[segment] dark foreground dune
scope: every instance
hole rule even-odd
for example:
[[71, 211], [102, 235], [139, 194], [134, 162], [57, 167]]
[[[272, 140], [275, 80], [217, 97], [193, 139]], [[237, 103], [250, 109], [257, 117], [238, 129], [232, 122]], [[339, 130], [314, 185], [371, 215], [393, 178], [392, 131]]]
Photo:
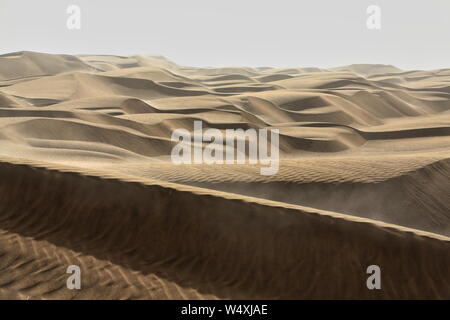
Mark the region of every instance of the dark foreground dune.
[[[158, 56], [125, 57], [52, 55], [30, 52], [0, 55], [0, 296], [6, 299], [191, 299], [218, 298], [361, 299], [450, 299], [450, 70], [406, 71], [383, 65], [355, 65], [326, 70], [315, 68], [195, 68], [180, 66]], [[280, 166], [277, 175], [261, 176], [260, 165], [241, 164], [227, 165], [174, 165], [169, 159], [174, 143], [170, 138], [174, 129], [182, 128], [192, 132], [194, 122], [201, 119], [207, 129], [278, 129], [280, 133]], [[69, 290], [66, 286], [68, 265], [80, 265], [82, 272], [82, 290]], [[381, 267], [382, 290], [369, 290], [366, 285], [368, 265]]]
[[[1, 286], [4, 293], [24, 298], [202, 298], [207, 297], [236, 298], [448, 298], [450, 282], [448, 246], [450, 238], [365, 219], [276, 202], [160, 182], [127, 181], [130, 177], [111, 178], [96, 172], [75, 173], [4, 162], [0, 166], [2, 177], [11, 184], [2, 184], [1, 193], [10, 201], [1, 203]], [[70, 291], [65, 288], [64, 267], [69, 263], [79, 264], [83, 271], [82, 291]], [[373, 264], [383, 266], [383, 291], [368, 291], [365, 282], [366, 276], [364, 266]]]

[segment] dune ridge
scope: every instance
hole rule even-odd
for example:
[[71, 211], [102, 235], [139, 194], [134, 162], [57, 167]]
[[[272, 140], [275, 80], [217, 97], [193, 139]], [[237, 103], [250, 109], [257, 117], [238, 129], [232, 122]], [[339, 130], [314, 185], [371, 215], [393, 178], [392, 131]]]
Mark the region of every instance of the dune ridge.
[[[66, 248], [76, 252], [80, 261], [91, 255], [122, 268], [138, 271], [148, 277], [158, 277], [181, 284], [181, 289], [222, 298], [332, 298], [338, 296], [345, 298], [409, 298], [448, 297], [448, 237], [369, 220], [253, 198], [228, 194], [228, 199], [207, 190], [172, 185], [129, 182], [101, 174], [65, 172], [34, 166], [1, 162], [2, 176], [15, 185], [2, 186], [2, 193], [17, 201], [2, 205], [2, 224], [4, 232], [19, 234], [34, 241], [54, 244], [59, 249]], [[363, 262], [374, 261], [385, 267], [383, 294], [367, 290], [364, 271], [356, 261]], [[44, 289], [38, 284], [15, 282], [5, 285], [14, 289], [19, 293], [32, 297]], [[101, 264], [95, 261], [92, 266], [83, 265], [87, 278], [85, 285], [89, 291], [103, 290], [91, 275]], [[125, 286], [123, 294], [138, 292], [133, 282]], [[35, 190], [46, 188], [45, 196], [36, 197]], [[48, 290], [42, 297], [51, 297], [55, 292]], [[44, 288], [59, 280], [50, 278]], [[414, 278], [417, 269], [421, 270], [423, 276]], [[311, 262], [311, 258], [321, 267], [318, 271]], [[50, 210], [56, 204], [64, 210]], [[170, 298], [176, 296], [167, 285]], [[187, 207], [194, 208], [187, 216], [185, 211]], [[133, 215], [123, 215], [125, 209]], [[342, 256], [341, 249], [349, 254]], [[60, 284], [59, 291], [66, 291]], [[45, 204], [54, 204], [48, 209]], [[197, 270], [203, 270], [200, 277]]]

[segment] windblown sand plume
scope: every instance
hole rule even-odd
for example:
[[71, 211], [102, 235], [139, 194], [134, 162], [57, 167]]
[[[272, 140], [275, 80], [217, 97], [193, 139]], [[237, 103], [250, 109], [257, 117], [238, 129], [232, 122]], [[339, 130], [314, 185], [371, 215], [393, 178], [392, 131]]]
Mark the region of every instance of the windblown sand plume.
[[[197, 68], [181, 66], [159, 56], [77, 56], [21, 52], [0, 56], [0, 299], [195, 299], [214, 298], [237, 299], [335, 299], [450, 298], [450, 69], [423, 71], [404, 71], [388, 65], [354, 65], [331, 69], [305, 68]], [[207, 129], [279, 129], [280, 156], [279, 172], [271, 176], [260, 175], [260, 164], [173, 164], [170, 156], [175, 143], [170, 136], [175, 129], [194, 130], [194, 121], [201, 121]], [[66, 286], [68, 265], [79, 265], [82, 271], [81, 290], [69, 290]], [[381, 268], [382, 290], [368, 290], [366, 267], [377, 264]]]

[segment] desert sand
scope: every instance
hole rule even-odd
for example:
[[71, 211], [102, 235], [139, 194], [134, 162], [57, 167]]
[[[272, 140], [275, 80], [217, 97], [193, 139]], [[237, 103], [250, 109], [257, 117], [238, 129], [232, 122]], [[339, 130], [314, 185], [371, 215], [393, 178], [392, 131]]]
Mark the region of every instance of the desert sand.
[[[160, 56], [129, 56], [54, 55], [32, 52], [18, 52], [0, 56], [0, 299], [397, 299], [450, 299], [450, 69], [405, 71], [389, 65], [351, 65], [332, 69], [248, 67], [195, 68], [178, 65]], [[192, 131], [194, 120], [201, 120], [209, 128], [225, 129], [272, 128], [280, 131], [280, 166], [277, 175], [261, 176], [258, 165], [178, 164], [171, 163], [172, 132], [179, 127]], [[79, 265], [82, 271], [82, 289], [70, 291], [66, 286], [68, 265]], [[368, 265], [381, 267], [382, 290], [369, 290], [366, 285]]]

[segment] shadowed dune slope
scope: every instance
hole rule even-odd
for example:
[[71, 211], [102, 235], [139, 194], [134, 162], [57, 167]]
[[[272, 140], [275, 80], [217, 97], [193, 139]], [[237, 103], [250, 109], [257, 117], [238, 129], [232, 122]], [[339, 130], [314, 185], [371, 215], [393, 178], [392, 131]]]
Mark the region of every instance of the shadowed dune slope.
[[[53, 276], [52, 270], [60, 269], [62, 264], [74, 261], [82, 264], [86, 291], [82, 290], [80, 298], [93, 298], [104, 293], [106, 297], [118, 297], [117, 286], [122, 286], [120, 296], [125, 297], [152, 297], [152, 293], [141, 290], [145, 285], [155, 287], [155, 296], [168, 298], [210, 295], [225, 298], [449, 298], [449, 263], [448, 246], [450, 238], [339, 214], [269, 201], [150, 181], [127, 182], [105, 176], [100, 172], [79, 174], [18, 164], [2, 163], [0, 169], [2, 175], [1, 192], [12, 201], [1, 203], [2, 242], [6, 242], [8, 246], [2, 246], [2, 262], [13, 267], [18, 278], [22, 273], [44, 270], [50, 270], [25, 282], [20, 279], [3, 277], [0, 287], [14, 294], [30, 297], [68, 298], [72, 293], [64, 287], [65, 279]], [[362, 266], [372, 264], [383, 265], [383, 292], [367, 290], [365, 283], [366, 274]], [[101, 268], [111, 269], [110, 279], [97, 275]], [[46, 257], [42, 256], [41, 248], [47, 248]], [[47, 260], [54, 256], [51, 266]], [[37, 195], [36, 190], [46, 191]], [[133, 277], [130, 270], [137, 272]]]

